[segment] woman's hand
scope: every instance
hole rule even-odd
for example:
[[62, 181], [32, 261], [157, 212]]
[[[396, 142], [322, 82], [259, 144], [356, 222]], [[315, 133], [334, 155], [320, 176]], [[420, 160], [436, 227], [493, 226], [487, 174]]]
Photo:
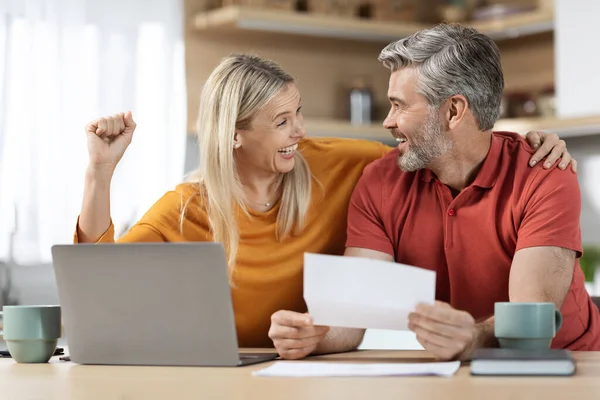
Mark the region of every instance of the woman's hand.
[[577, 172], [577, 161], [571, 157], [570, 153], [567, 151], [566, 142], [562, 140], [555, 134], [550, 134], [540, 131], [529, 131], [526, 135], [526, 139], [532, 148], [537, 150], [535, 154], [530, 158], [530, 166], [534, 166], [541, 161], [544, 160], [544, 168], [548, 169], [554, 165], [559, 158], [561, 160], [557, 167], [564, 170], [571, 164], [571, 168], [573, 172]]
[[131, 112], [116, 114], [112, 116], [99, 118], [89, 123], [85, 129], [87, 137], [89, 160], [89, 168], [113, 171], [131, 142], [136, 126], [132, 116]]

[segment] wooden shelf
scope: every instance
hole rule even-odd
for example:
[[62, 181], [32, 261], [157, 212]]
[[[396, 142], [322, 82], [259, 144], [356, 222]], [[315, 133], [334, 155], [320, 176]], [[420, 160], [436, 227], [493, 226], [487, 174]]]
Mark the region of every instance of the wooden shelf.
[[[563, 119], [553, 118], [502, 119], [497, 122], [494, 128], [496, 130], [511, 131], [524, 134], [531, 130], [542, 130], [551, 133], [556, 133], [562, 138], [576, 137], [592, 135], [600, 135], [600, 116], [589, 116], [591, 117], [567, 118]], [[393, 140], [388, 131], [383, 128], [381, 124], [377, 124], [362, 126], [352, 125], [346, 121], [319, 119], [305, 119], [307, 134], [311, 136], [324, 136], [371, 139], [385, 142]]]
[[600, 115], [569, 118], [534, 118], [512, 119], [503, 119], [498, 121], [493, 129], [498, 130], [504, 130], [516, 132], [524, 134], [531, 130], [542, 130], [551, 133], [556, 133], [562, 138], [569, 138], [594, 135], [600, 135]]
[[[311, 36], [375, 42], [388, 42], [405, 37], [419, 30], [429, 27], [429, 25], [413, 23], [399, 23], [348, 18], [324, 15], [236, 6], [230, 6], [196, 14], [194, 21], [195, 28], [200, 31], [215, 31], [219, 30], [230, 31], [239, 30], [283, 33], [297, 35]], [[541, 9], [508, 17], [500, 20], [481, 22], [474, 22], [470, 25], [496, 40], [501, 40], [550, 31], [554, 30], [554, 16], [552, 10]]]
[[[569, 138], [596, 135], [600, 135], [600, 116], [595, 116], [559, 119], [560, 118], [534, 118], [512, 119], [501, 119], [495, 125], [494, 130], [501, 131], [510, 131], [525, 134], [531, 130], [542, 130], [546, 132], [558, 134], [562, 138]], [[364, 139], [388, 142], [393, 140], [391, 135], [380, 123], [367, 125], [353, 125], [344, 120], [305, 118], [306, 131], [308, 136], [321, 137], [338, 137]], [[191, 126], [188, 129], [189, 135], [195, 135], [195, 127]]]

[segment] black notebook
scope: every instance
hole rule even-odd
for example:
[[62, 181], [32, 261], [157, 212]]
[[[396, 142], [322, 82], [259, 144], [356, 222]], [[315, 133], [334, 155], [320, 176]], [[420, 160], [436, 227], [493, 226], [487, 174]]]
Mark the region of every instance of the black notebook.
[[471, 363], [471, 375], [522, 376], [569, 376], [574, 374], [576, 367], [570, 351], [566, 350], [553, 349], [541, 350], [523, 350], [491, 348], [477, 349]]

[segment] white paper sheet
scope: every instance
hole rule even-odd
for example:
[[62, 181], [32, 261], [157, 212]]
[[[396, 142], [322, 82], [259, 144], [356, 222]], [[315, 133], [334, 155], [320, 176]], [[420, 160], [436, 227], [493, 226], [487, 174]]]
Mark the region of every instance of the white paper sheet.
[[408, 330], [408, 316], [419, 302], [433, 304], [435, 299], [435, 272], [398, 263], [360, 258], [305, 253], [304, 262], [304, 297], [308, 307], [308, 311], [316, 325], [336, 326], [341, 327], [400, 330]]
[[452, 376], [456, 373], [460, 366], [460, 361], [432, 363], [367, 363], [363, 364], [349, 363], [313, 362], [279, 361], [264, 369], [252, 373], [256, 376], [273, 377], [336, 377], [359, 376], [365, 377], [372, 376], [411, 376], [434, 375], [448, 377]]

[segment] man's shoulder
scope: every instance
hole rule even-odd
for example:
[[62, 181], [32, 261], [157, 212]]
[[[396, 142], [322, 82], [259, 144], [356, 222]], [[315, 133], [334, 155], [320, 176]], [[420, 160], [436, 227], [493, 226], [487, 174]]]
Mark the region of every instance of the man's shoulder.
[[369, 164], [364, 170], [361, 179], [371, 190], [376, 189], [381, 190], [385, 198], [396, 192], [407, 193], [421, 186], [414, 185], [415, 180], [426, 180], [427, 171], [423, 169], [412, 172], [403, 171], [398, 165], [398, 150], [394, 149], [383, 157]]
[[494, 139], [499, 141], [502, 143], [501, 148], [503, 153], [508, 153], [514, 156], [528, 157], [534, 154], [535, 150], [529, 145], [523, 136], [519, 134], [514, 132], [504, 131], [494, 131], [492, 135]]
[[367, 176], [372, 177], [377, 176], [381, 179], [387, 178], [391, 175], [399, 175], [403, 173], [403, 171], [399, 169], [397, 162], [398, 156], [398, 149], [393, 149], [382, 157], [374, 161], [367, 166], [364, 171], [363, 176]]
[[[512, 180], [525, 180], [529, 179], [534, 171], [529, 164], [530, 157], [533, 155], [534, 151], [520, 134], [512, 132], [500, 131], [502, 132], [494, 132], [492, 138], [492, 147], [495, 147], [495, 150], [490, 150], [490, 154], [494, 154], [492, 162], [494, 163], [497, 170], [497, 174]], [[499, 170], [505, 169], [504, 174]]]
[[548, 169], [544, 168], [541, 162], [539, 164], [531, 168], [531, 172], [527, 175], [525, 193], [527, 197], [532, 196], [537, 193], [538, 197], [554, 192], [559, 193], [564, 197], [574, 198], [579, 196], [579, 184], [577, 174], [571, 170], [571, 166], [564, 170], [557, 167], [556, 163]]
[[551, 191], [554, 187], [566, 185], [572, 187], [578, 187], [577, 175], [573, 173], [570, 167], [563, 171], [557, 167], [558, 161], [551, 167], [547, 169], [543, 167], [543, 161], [532, 167], [529, 164], [531, 156], [536, 152], [527, 142], [523, 136], [512, 132], [494, 132], [494, 139], [502, 141], [501, 150], [499, 156], [499, 161], [502, 167], [510, 169], [511, 173], [507, 173], [503, 174], [512, 181], [510, 184], [512, 188], [519, 188], [524, 191], [524, 196], [531, 195], [537, 191], [542, 190]]

